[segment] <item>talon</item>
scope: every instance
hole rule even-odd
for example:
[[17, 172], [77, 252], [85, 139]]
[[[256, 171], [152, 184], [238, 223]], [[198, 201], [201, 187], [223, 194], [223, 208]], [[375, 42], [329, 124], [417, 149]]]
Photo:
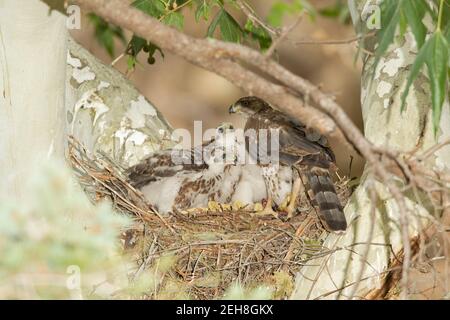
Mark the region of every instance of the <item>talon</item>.
[[279, 208], [280, 211], [287, 211], [288, 209], [288, 205], [290, 204], [292, 196], [290, 192], [284, 199], [280, 205]]
[[300, 178], [297, 178], [294, 182], [290, 196], [289, 204], [288, 205], [286, 209], [287, 215], [287, 219], [291, 219], [295, 214], [297, 209], [297, 202], [298, 196], [302, 188], [302, 182]]
[[221, 207], [222, 207], [222, 211], [232, 211], [233, 209], [232, 210], [232, 205], [230, 204], [222, 204]]
[[272, 216], [276, 218], [278, 218], [278, 213], [276, 212], [271, 208], [266, 207], [264, 210], [255, 212], [254, 215], [257, 216], [263, 217], [266, 216]]
[[267, 201], [263, 210], [255, 212], [254, 215], [259, 216], [274, 216], [272, 217], [278, 218], [278, 213], [273, 210], [272, 205], [272, 200], [270, 196], [267, 200]]
[[218, 212], [222, 211], [222, 206], [218, 203], [214, 201], [210, 201], [208, 202], [208, 206], [207, 208], [211, 211], [220, 211]]
[[256, 203], [255, 203], [253, 207], [253, 210], [257, 212], [259, 211], [263, 211], [264, 209], [264, 205], [263, 207], [262, 203], [258, 203], [260, 202]]
[[234, 201], [231, 205], [232, 210], [237, 211], [238, 211], [245, 208], [248, 205], [246, 205], [240, 201], [239, 200], [235, 200], [237, 201]]

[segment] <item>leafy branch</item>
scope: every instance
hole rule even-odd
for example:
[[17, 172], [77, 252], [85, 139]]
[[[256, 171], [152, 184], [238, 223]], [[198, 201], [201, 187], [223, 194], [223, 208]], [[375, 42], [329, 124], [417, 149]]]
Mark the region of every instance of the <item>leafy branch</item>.
[[[285, 16], [306, 13], [313, 19], [318, 14], [339, 19], [344, 22], [348, 21], [348, 8], [339, 0], [334, 5], [317, 10], [304, 0], [296, 0], [288, 2], [280, 0], [274, 2], [265, 19], [261, 18], [245, 0], [134, 0], [131, 5], [148, 15], [168, 25], [180, 30], [184, 28], [184, 16], [181, 9], [189, 7], [194, 10], [196, 23], [202, 20], [208, 23], [206, 37], [217, 38], [228, 42], [249, 44], [256, 43], [261, 51], [274, 52], [271, 47], [283, 33], [282, 22]], [[450, 9], [447, 0], [384, 0], [381, 4], [381, 21], [387, 22], [376, 33], [376, 48], [373, 68], [374, 72], [382, 57], [394, 41], [398, 32], [402, 36], [410, 29], [417, 44], [418, 54], [412, 65], [402, 97], [401, 112], [405, 109], [407, 99], [411, 86], [425, 67], [427, 71], [432, 95], [431, 100], [432, 105], [434, 130], [437, 135], [443, 106], [448, 92], [449, 62], [448, 58], [450, 37]], [[134, 34], [127, 46], [128, 68], [134, 69], [139, 53], [144, 52], [148, 55], [147, 62], [151, 64], [155, 63], [155, 53], [159, 52], [164, 57], [163, 51], [156, 45]], [[125, 42], [121, 28], [109, 24], [101, 18], [89, 15], [95, 26], [97, 40], [113, 56], [114, 42], [112, 38], [116, 37]], [[231, 13], [228, 7], [238, 8], [245, 16], [245, 23], [241, 24]], [[429, 14], [435, 25], [434, 30], [428, 30], [423, 21]], [[373, 31], [357, 38], [362, 40]]]
[[[447, 95], [448, 97], [449, 52], [450, 27], [450, 8], [448, 4], [445, 0], [436, 0], [432, 1], [418, 0], [384, 0], [381, 6], [381, 21], [389, 21], [377, 34], [378, 45], [375, 51], [375, 57], [373, 69], [373, 76], [382, 56], [394, 41], [397, 30], [400, 28], [400, 36], [403, 36], [409, 26], [419, 50], [415, 60], [412, 65], [402, 97], [401, 112], [406, 108], [406, 99], [409, 93], [411, 86], [417, 78], [425, 65], [426, 67], [430, 83], [432, 104], [434, 132], [437, 136], [442, 110]], [[427, 36], [427, 29], [423, 21], [427, 14], [430, 14], [435, 24], [435, 29]]]

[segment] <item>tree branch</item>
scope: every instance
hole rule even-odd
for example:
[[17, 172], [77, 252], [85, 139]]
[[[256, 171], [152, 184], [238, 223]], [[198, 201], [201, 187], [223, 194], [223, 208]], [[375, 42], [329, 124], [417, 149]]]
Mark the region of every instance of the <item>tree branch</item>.
[[[126, 2], [118, 0], [73, 0], [73, 2], [88, 10], [92, 11], [113, 23], [134, 32], [138, 35], [153, 42], [160, 47], [184, 58], [193, 64], [218, 73], [250, 94], [255, 94], [277, 106], [281, 110], [300, 120], [308, 126], [317, 129], [320, 133], [336, 139], [352, 150], [354, 149], [348, 142], [344, 135], [327, 113], [327, 106], [332, 105], [337, 109], [341, 109], [333, 100], [307, 81], [295, 75], [257, 51], [241, 45], [209, 39], [200, 39], [189, 36], [165, 25], [155, 19], [132, 7]], [[285, 87], [273, 83], [239, 65], [235, 60], [239, 60], [252, 65], [261, 71], [281, 82]], [[319, 107], [324, 106], [320, 111], [301, 100], [292, 90], [296, 91], [305, 96], [311, 97], [312, 102], [319, 102]], [[347, 123], [343, 126], [352, 126], [358, 130], [346, 115]], [[364, 139], [361, 133], [359, 133], [360, 138]]]

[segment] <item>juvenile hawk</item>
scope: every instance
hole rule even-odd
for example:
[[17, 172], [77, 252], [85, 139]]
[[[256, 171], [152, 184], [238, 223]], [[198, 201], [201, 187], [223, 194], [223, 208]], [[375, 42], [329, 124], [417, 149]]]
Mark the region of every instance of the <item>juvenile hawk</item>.
[[[269, 104], [259, 98], [250, 96], [241, 98], [229, 108], [229, 113], [242, 113], [248, 118], [245, 127], [246, 131], [252, 129], [258, 132], [265, 128], [269, 138], [261, 144], [259, 133], [256, 137], [258, 145], [257, 149], [248, 146], [252, 142], [248, 140], [247, 145], [250, 154], [254, 159], [261, 160], [261, 153], [268, 155], [276, 148], [279, 153], [279, 165], [271, 163], [266, 166], [265, 175], [268, 191], [271, 195], [277, 192], [276, 188], [271, 187], [277, 171], [284, 166], [292, 167], [298, 176], [295, 180], [292, 190], [292, 198], [289, 206], [291, 210], [303, 183], [311, 202], [317, 207], [318, 216], [327, 231], [338, 232], [346, 231], [347, 223], [329, 171], [334, 167], [335, 157], [332, 151], [328, 146], [326, 138], [313, 131], [307, 129], [305, 125], [272, 108]], [[273, 131], [278, 135], [277, 139], [270, 139]]]
[[180, 149], [169, 149], [156, 152], [151, 154], [142, 162], [128, 169], [127, 174], [129, 182], [135, 187], [143, 192], [145, 197], [160, 213], [165, 214], [175, 209], [182, 210], [195, 207], [206, 207], [209, 201], [213, 200], [222, 203], [229, 203], [240, 178], [241, 167], [235, 165], [237, 150], [236, 138], [231, 124], [226, 123], [216, 128], [216, 136], [201, 146], [186, 150]]

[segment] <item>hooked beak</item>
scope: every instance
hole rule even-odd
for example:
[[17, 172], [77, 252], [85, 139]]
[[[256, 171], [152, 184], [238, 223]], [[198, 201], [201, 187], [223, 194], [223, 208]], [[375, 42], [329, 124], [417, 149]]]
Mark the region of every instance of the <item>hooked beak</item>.
[[229, 113], [232, 114], [239, 113], [241, 110], [240, 104], [234, 104], [230, 106], [229, 109]]

